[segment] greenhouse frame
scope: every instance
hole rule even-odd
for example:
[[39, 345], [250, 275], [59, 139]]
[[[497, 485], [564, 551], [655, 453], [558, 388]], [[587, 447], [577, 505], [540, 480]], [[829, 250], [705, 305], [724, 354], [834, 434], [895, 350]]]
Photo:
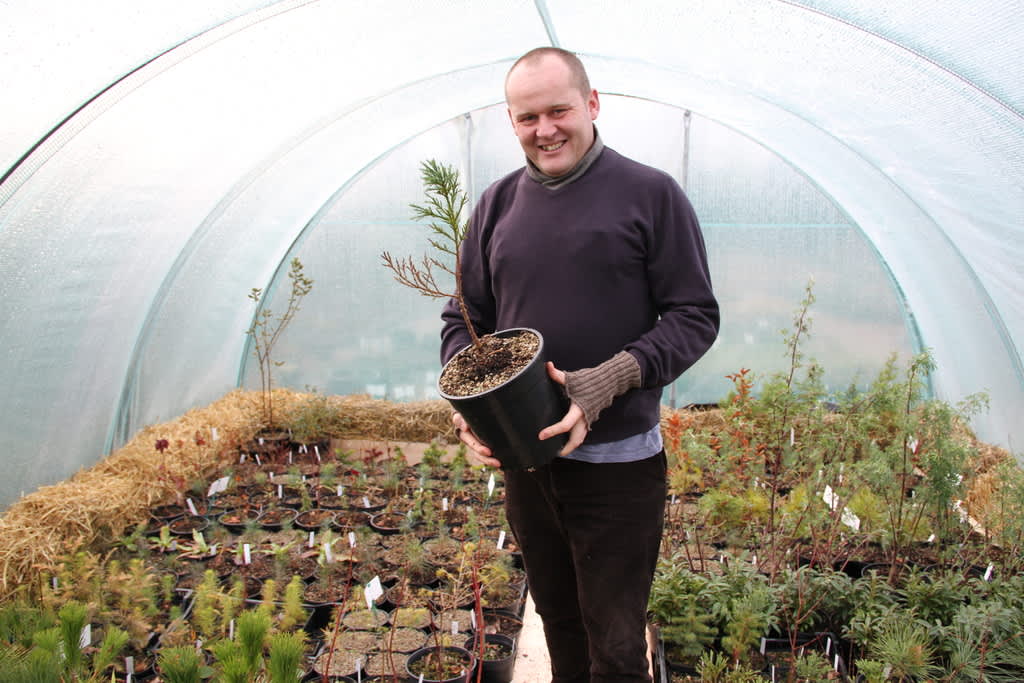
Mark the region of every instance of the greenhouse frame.
[[983, 391], [991, 404], [971, 424], [980, 438], [1019, 453], [1024, 436], [1024, 13], [1010, 0], [850, 2], [835, 0], [547, 0], [372, 2], [353, 0], [214, 0], [176, 3], [23, 1], [0, 3], [2, 125], [0, 129], [0, 383], [5, 388], [0, 421], [7, 475], [0, 487], [0, 506], [95, 463], [147, 427], [260, 381], [247, 330], [259, 312], [247, 297], [253, 287], [266, 292], [260, 305], [275, 311], [286, 305], [288, 263], [299, 257], [315, 286], [276, 352], [279, 385], [402, 401], [437, 398], [439, 302], [402, 290], [379, 263], [382, 250], [416, 255], [427, 249], [427, 233], [408, 208], [422, 196], [418, 164], [431, 157], [458, 167], [473, 201], [492, 182], [524, 164], [504, 107], [502, 79], [519, 54], [539, 45], [557, 45], [579, 54], [603, 100], [597, 126], [607, 146], [670, 173], [685, 188], [701, 220], [723, 323], [714, 348], [664, 395], [675, 405], [718, 403], [731, 387], [725, 376], [746, 367], [763, 376], [786, 366], [782, 337], [811, 282], [816, 300], [806, 353], [822, 364], [831, 390], [869, 381], [893, 353], [904, 360], [927, 348], [936, 362], [929, 391], [953, 403]]

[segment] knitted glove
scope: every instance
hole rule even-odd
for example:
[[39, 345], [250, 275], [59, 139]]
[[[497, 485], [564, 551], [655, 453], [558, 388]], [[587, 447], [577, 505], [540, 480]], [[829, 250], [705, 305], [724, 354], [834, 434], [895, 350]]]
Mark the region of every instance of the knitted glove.
[[632, 354], [622, 351], [596, 367], [566, 372], [564, 388], [570, 400], [580, 406], [584, 413], [584, 418], [588, 428], [596, 421], [600, 412], [611, 404], [616, 397], [633, 388], [641, 387], [641, 372], [639, 364]]

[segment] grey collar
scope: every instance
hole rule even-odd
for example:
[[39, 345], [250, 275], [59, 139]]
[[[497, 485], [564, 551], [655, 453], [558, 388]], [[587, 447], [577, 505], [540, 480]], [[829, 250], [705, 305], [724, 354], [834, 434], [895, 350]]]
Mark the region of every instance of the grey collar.
[[552, 190], [568, 185], [583, 175], [602, 152], [604, 146], [595, 125], [594, 130], [594, 141], [591, 147], [571, 170], [565, 174], [554, 177], [545, 174], [527, 157], [526, 174], [533, 180]]

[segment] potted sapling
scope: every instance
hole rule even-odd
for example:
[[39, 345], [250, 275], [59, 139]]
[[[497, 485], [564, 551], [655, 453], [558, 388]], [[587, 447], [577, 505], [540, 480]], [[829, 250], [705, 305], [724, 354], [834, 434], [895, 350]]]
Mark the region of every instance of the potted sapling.
[[[412, 205], [415, 219], [428, 220], [433, 236], [429, 242], [438, 255], [424, 257], [418, 262], [412, 258], [395, 258], [385, 251], [382, 255], [383, 264], [392, 271], [397, 281], [429, 297], [451, 299], [457, 305], [472, 341], [445, 364], [438, 378], [438, 392], [460, 413], [477, 436], [487, 444], [505, 469], [526, 469], [549, 463], [565, 444], [566, 436], [562, 434], [541, 442], [537, 437], [539, 431], [561, 419], [568, 408], [568, 402], [560, 388], [546, 374], [544, 340], [539, 331], [529, 328], [513, 328], [480, 335], [472, 320], [463, 291], [460, 248], [470, 225], [463, 217], [469, 199], [462, 189], [458, 172], [452, 167], [430, 160], [421, 164], [426, 202]], [[454, 288], [447, 288], [437, 282], [436, 270], [454, 277]]]

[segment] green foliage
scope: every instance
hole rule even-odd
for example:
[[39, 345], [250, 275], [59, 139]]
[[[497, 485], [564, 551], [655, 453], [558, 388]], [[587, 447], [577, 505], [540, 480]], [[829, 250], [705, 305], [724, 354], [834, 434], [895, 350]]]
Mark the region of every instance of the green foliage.
[[88, 609], [85, 605], [72, 601], [65, 604], [58, 612], [58, 626], [60, 637], [60, 646], [65, 665], [65, 670], [76, 675], [84, 669], [84, 656], [82, 651], [81, 638], [88, 619]]
[[701, 658], [697, 668], [700, 675], [700, 682], [705, 683], [759, 683], [764, 680], [759, 673], [741, 664], [737, 665], [731, 662], [727, 656], [714, 651], [707, 651]]
[[166, 683], [201, 683], [201, 660], [194, 647], [182, 647], [164, 648], [160, 650], [158, 657], [157, 668]]
[[291, 631], [302, 625], [307, 617], [303, 602], [304, 583], [299, 576], [293, 575], [285, 589], [283, 609], [277, 627], [283, 631]]
[[269, 646], [269, 663], [267, 669], [270, 683], [300, 683], [300, 667], [304, 653], [305, 647], [304, 633], [300, 631], [292, 633], [279, 633], [271, 636]]
[[350, 421], [337, 407], [332, 405], [328, 396], [318, 393], [315, 388], [309, 388], [309, 393], [299, 400], [288, 414], [285, 425], [291, 431], [292, 439], [298, 443], [309, 444], [342, 434], [348, 427]]
[[935, 647], [925, 628], [918, 623], [905, 619], [898, 619], [887, 625], [877, 637], [868, 644], [869, 657], [885, 664], [890, 680], [901, 681], [918, 681], [931, 679], [940, 675], [943, 671], [934, 663]]
[[[480, 343], [462, 296], [459, 248], [469, 228], [468, 219], [462, 219], [469, 200], [462, 188], [459, 172], [454, 166], [444, 165], [432, 159], [420, 163], [421, 177], [424, 187], [425, 203], [410, 205], [415, 220], [427, 220], [433, 236], [428, 241], [439, 256], [423, 256], [419, 263], [410, 257], [395, 259], [386, 251], [382, 253], [383, 264], [392, 271], [396, 280], [400, 283], [432, 298], [451, 298], [457, 302], [467, 329], [475, 346]], [[434, 267], [453, 276], [455, 281], [453, 291], [443, 287], [438, 283], [434, 271]], [[445, 258], [453, 259], [454, 263], [450, 265]]]

